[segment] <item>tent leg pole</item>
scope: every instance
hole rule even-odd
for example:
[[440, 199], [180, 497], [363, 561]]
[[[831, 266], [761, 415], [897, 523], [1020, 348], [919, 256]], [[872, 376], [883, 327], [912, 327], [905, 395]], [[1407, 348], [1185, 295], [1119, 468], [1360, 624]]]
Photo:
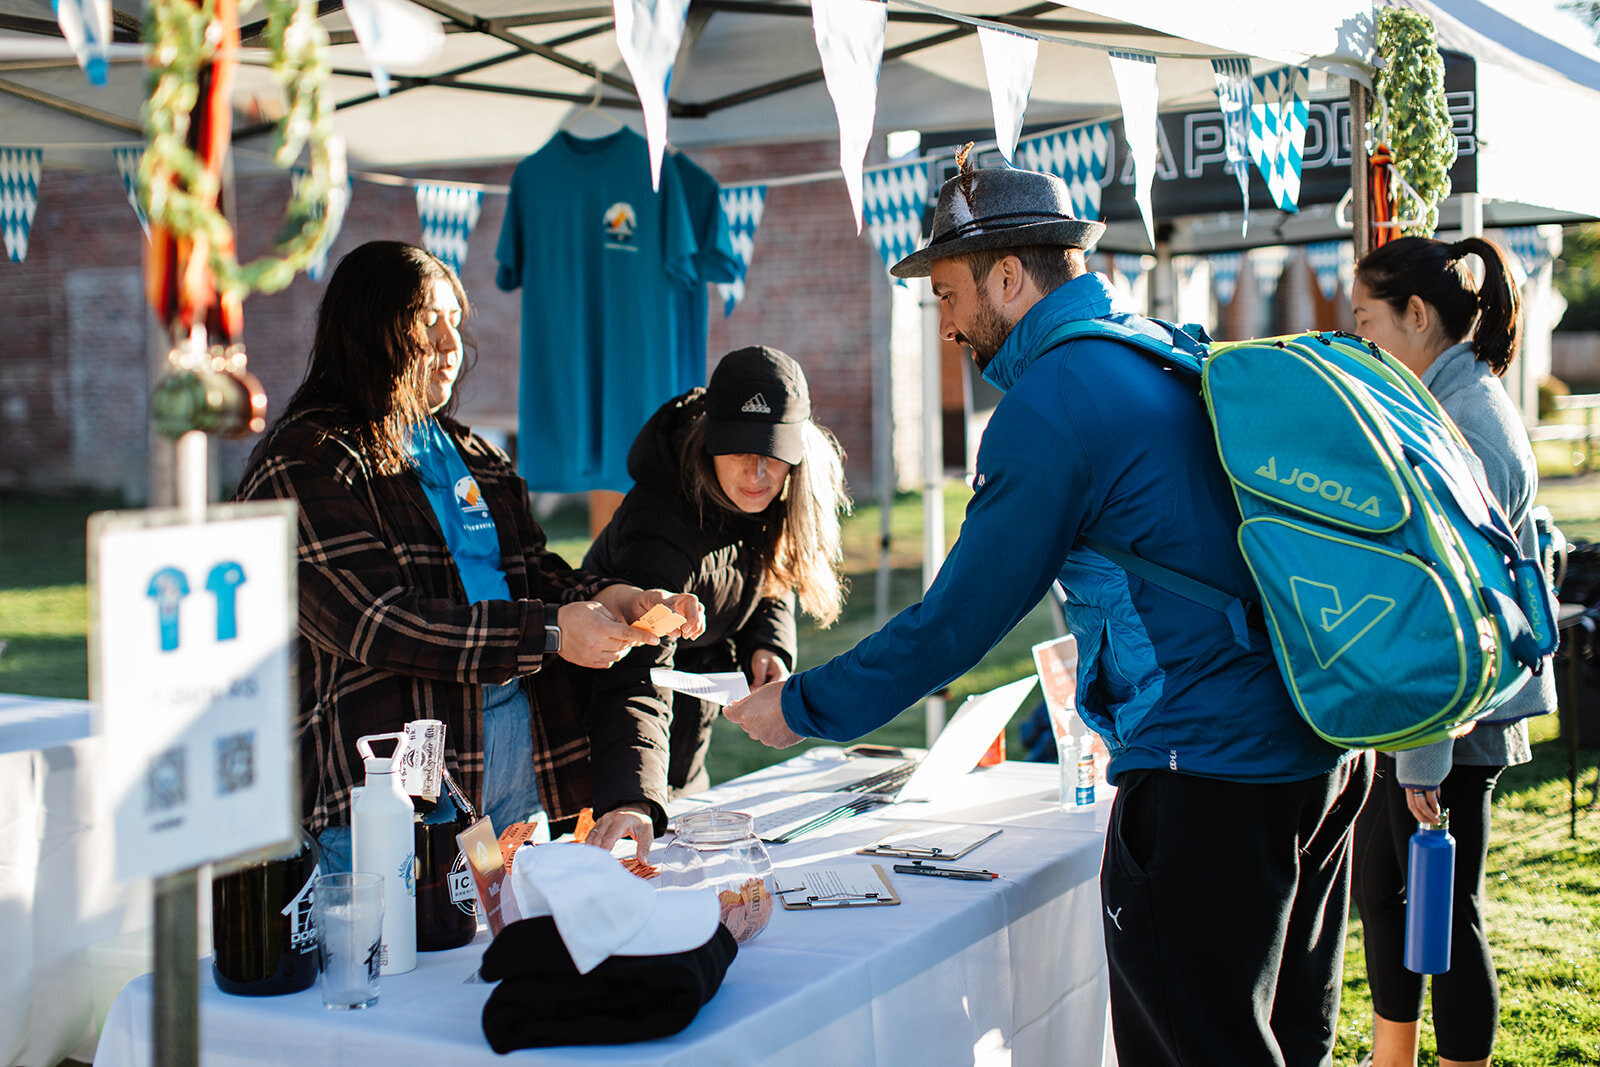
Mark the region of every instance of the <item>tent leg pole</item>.
[[1367, 185], [1368, 155], [1366, 145], [1366, 128], [1368, 112], [1368, 90], [1359, 82], [1352, 80], [1350, 86], [1349, 132], [1351, 151], [1350, 171], [1352, 196], [1351, 209], [1354, 262], [1359, 265], [1371, 249], [1371, 211]]

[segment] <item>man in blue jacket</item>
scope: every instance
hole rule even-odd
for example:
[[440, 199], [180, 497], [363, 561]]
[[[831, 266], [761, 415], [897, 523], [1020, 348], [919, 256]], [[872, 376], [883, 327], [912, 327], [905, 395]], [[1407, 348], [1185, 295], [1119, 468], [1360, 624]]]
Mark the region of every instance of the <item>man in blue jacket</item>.
[[901, 277], [930, 276], [944, 338], [966, 343], [985, 378], [1006, 392], [985, 430], [962, 533], [925, 597], [843, 655], [760, 690], [726, 712], [754, 738], [781, 748], [808, 736], [843, 741], [866, 733], [974, 666], [1060, 580], [1079, 649], [1078, 708], [1110, 748], [1109, 778], [1116, 787], [1101, 877], [1114, 1035], [1120, 1061], [1131, 1064], [1303, 1065], [1332, 1062], [1350, 882], [1349, 831], [1369, 785], [1362, 764], [1317, 738], [1292, 707], [1265, 635], [1125, 571], [1102, 552], [1131, 553], [1250, 602], [1257, 596], [1235, 541], [1238, 515], [1195, 384], [1124, 344], [1094, 337], [1051, 344], [1050, 331], [1075, 320], [1106, 318], [1170, 341], [1170, 333], [1122, 306], [1103, 276], [1087, 272], [1083, 250], [1099, 239], [1103, 225], [1074, 217], [1064, 182], [1034, 171], [965, 169], [942, 187], [929, 244], [892, 268]]

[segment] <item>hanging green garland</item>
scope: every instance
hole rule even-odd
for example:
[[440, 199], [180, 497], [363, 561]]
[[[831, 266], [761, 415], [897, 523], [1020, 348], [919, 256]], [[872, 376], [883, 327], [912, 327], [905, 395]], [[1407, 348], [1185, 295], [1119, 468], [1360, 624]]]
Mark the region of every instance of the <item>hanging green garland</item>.
[[[1457, 148], [1444, 91], [1444, 69], [1431, 20], [1423, 14], [1404, 8], [1387, 8], [1380, 13], [1377, 26], [1377, 51], [1384, 64], [1375, 77], [1374, 90], [1383, 105], [1374, 121], [1376, 136], [1387, 137], [1398, 173], [1425, 200], [1425, 220], [1404, 230], [1410, 236], [1431, 236], [1438, 225], [1438, 206], [1451, 192], [1449, 172], [1456, 159]], [[1386, 113], [1386, 130], [1375, 127]], [[1410, 213], [1403, 204], [1400, 211]]]
[[193, 113], [199, 101], [199, 71], [216, 55], [220, 37], [214, 0], [150, 0], [146, 9], [146, 42], [149, 46], [149, 98], [143, 110], [147, 142], [139, 173], [139, 195], [151, 220], [175, 234], [205, 236], [218, 291], [239, 296], [282, 290], [309, 264], [330, 228], [337, 225], [341, 213], [331, 199], [347, 182], [343, 143], [333, 132], [331, 103], [325, 89], [329, 73], [326, 32], [317, 22], [316, 0], [266, 0], [267, 19], [264, 34], [269, 51], [271, 75], [286, 93], [286, 109], [274, 132], [272, 158], [277, 167], [288, 168], [308, 146], [308, 174], [291, 198], [277, 236], [276, 250], [245, 265], [237, 262], [232, 227], [216, 206], [218, 179], [187, 144]]

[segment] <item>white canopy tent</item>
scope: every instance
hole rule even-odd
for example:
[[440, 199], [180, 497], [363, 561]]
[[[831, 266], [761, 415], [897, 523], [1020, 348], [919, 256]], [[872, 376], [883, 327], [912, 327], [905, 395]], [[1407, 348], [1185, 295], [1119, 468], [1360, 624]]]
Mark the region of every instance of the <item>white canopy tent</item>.
[[[1117, 48], [1155, 55], [1162, 108], [1208, 107], [1215, 103], [1212, 57], [1249, 56], [1258, 72], [1289, 64], [1311, 67], [1314, 93], [1347, 94], [1346, 78], [1370, 82], [1374, 19], [1372, 0], [1328, 0], [1292, 6], [1277, 0], [1077, 0], [1070, 4], [1008, 0], [892, 0], [876, 102], [875, 130], [989, 130], [993, 114], [975, 20], [1037, 36], [1042, 44], [1026, 117], [1032, 128], [1120, 117], [1120, 102], [1105, 53]], [[352, 167], [374, 170], [521, 158], [599, 91], [607, 113], [642, 128], [637, 99], [617, 45], [611, 5], [568, 0], [413, 0], [442, 19], [447, 35], [440, 55], [419, 69], [394, 72], [395, 90], [380, 99], [339, 0], [324, 0], [321, 17], [334, 42], [332, 90]], [[1590, 131], [1600, 127], [1600, 51], [1540, 33], [1509, 13], [1517, 0], [1402, 0], [1433, 18], [1442, 44], [1476, 59], [1477, 186], [1468, 218], [1521, 223], [1600, 216], [1600, 151]], [[692, 0], [670, 87], [670, 140], [684, 146], [835, 138], [835, 109], [825, 86], [807, 3], [790, 0]], [[0, 0], [0, 144], [44, 146], [46, 166], [113, 167], [105, 142], [136, 142], [143, 73], [137, 59], [138, 4], [116, 0], [119, 52], [105, 88], [92, 87], [62, 51], [49, 0]], [[235, 92], [237, 168], [260, 166], [279, 95], [263, 67], [258, 8], [245, 14], [246, 65]], [[1331, 209], [1252, 219], [1250, 236], [1265, 244], [1338, 235]], [[1109, 248], [1146, 248], [1142, 223], [1115, 223], [1103, 244]], [[942, 481], [936, 424], [924, 445], [927, 487]], [[1202, 250], [1205, 225], [1180, 229], [1171, 251]], [[942, 529], [937, 493], [927, 493], [929, 536]], [[923, 373], [937, 403], [937, 360], [928, 358]], [[942, 559], [942, 541], [929, 541], [926, 559]], [[1211, 228], [1239, 233], [1236, 219]]]

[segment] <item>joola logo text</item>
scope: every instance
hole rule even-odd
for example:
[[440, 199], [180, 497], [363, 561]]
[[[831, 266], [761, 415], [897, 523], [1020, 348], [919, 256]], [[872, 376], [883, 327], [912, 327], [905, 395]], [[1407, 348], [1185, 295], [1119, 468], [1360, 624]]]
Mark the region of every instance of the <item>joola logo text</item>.
[[1310, 471], [1304, 471], [1297, 467], [1286, 477], [1280, 477], [1276, 468], [1275, 457], [1269, 457], [1266, 463], [1255, 471], [1256, 475], [1322, 498], [1376, 518], [1380, 515], [1378, 498], [1372, 495], [1359, 504], [1351, 499], [1351, 488], [1331, 479], [1325, 479]]

